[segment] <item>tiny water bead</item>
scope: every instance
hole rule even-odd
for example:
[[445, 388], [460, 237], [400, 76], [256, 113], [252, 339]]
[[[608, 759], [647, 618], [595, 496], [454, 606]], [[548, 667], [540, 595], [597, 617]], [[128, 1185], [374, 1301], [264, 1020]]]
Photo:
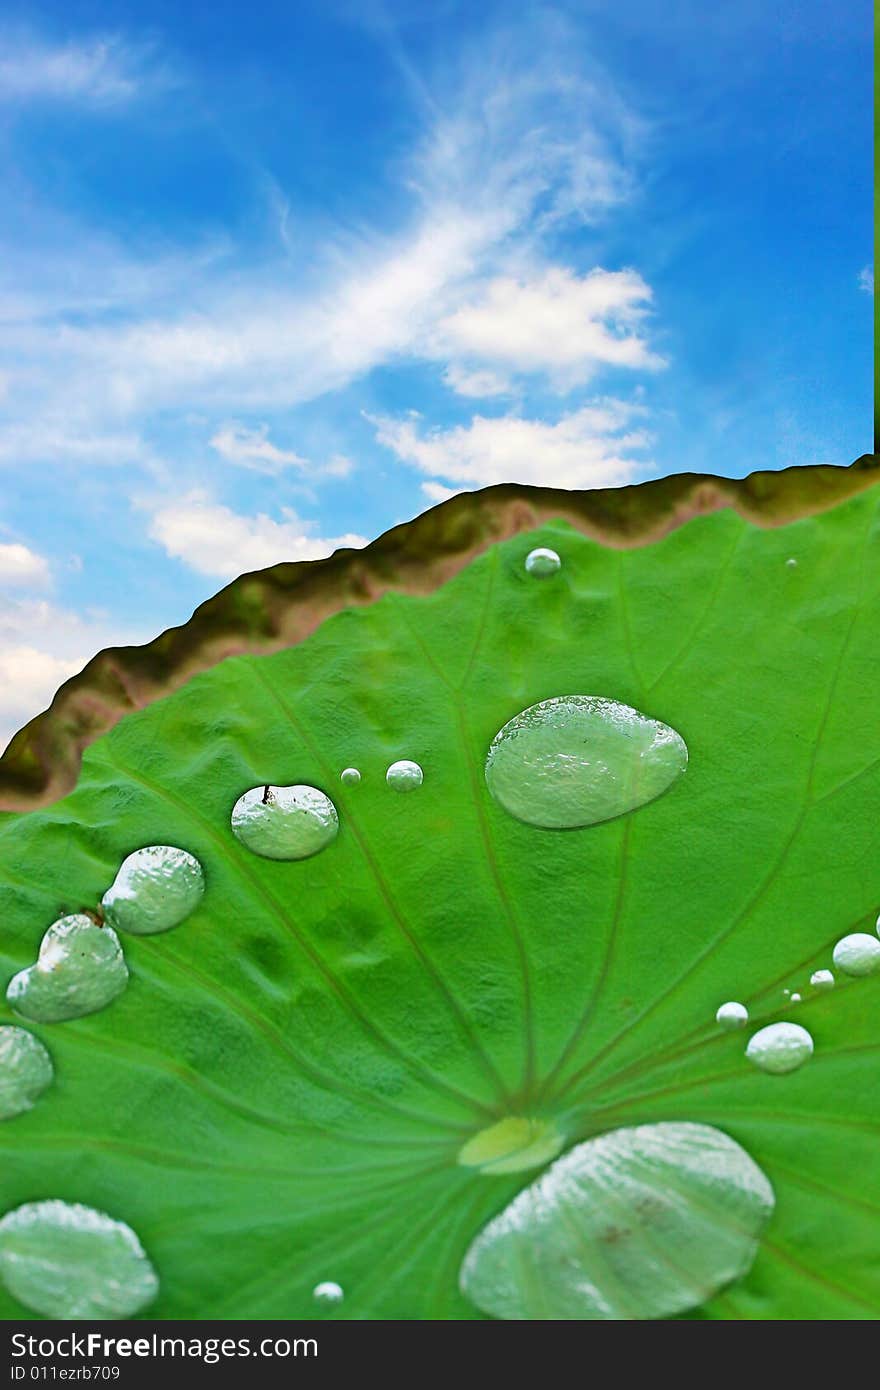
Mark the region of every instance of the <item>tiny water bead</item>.
[[674, 729], [614, 700], [596, 696], [574, 695], [550, 698], [525, 709], [502, 727], [490, 744], [484, 772], [490, 793], [514, 818], [537, 827], [559, 829], [586, 826], [614, 818], [658, 798], [685, 770], [688, 757], [686, 743]]
[[542, 1119], [513, 1116], [504, 1119], [480, 1131], [466, 1142], [459, 1151], [458, 1162], [462, 1166], [478, 1168], [486, 1175], [504, 1174], [541, 1166], [557, 1156], [565, 1140], [552, 1123]]
[[397, 792], [408, 792], [416, 789], [422, 785], [424, 778], [423, 770], [418, 763], [410, 760], [399, 760], [390, 765], [386, 772], [386, 783]]
[[525, 569], [528, 574], [534, 577], [544, 578], [554, 574], [561, 569], [561, 559], [557, 552], [549, 548], [539, 547], [532, 550], [526, 557], [524, 564]]
[[315, 1301], [326, 1306], [339, 1305], [344, 1299], [344, 1290], [339, 1284], [333, 1281], [324, 1281], [317, 1284], [312, 1291], [312, 1296]]
[[747, 1008], [739, 1002], [730, 1001], [721, 1005], [718, 1009], [715, 1016], [717, 1023], [726, 1030], [732, 1031], [743, 1027], [748, 1021], [749, 1016]]
[[0, 1026], [0, 1120], [10, 1119], [31, 1109], [36, 1101], [52, 1082], [54, 1071], [50, 1055], [41, 1042], [27, 1030], [14, 1025]]
[[0, 1278], [10, 1294], [30, 1310], [58, 1319], [128, 1318], [147, 1305], [158, 1293], [158, 1278], [135, 1233], [126, 1224], [89, 1207], [57, 1200], [28, 1203], [6, 1214], [0, 1221]]
[[798, 992], [794, 992], [791, 996], [791, 1003], [800, 1003], [802, 999], [802, 995]]
[[105, 918], [114, 928], [136, 934], [153, 934], [169, 930], [181, 924], [198, 906], [205, 891], [204, 873], [198, 860], [187, 851], [171, 846], [156, 845], [146, 847], [129, 854], [123, 862], [110, 889], [104, 895], [101, 903]]
[[14, 975], [7, 989], [6, 998], [11, 1007], [21, 1015], [40, 1022], [59, 1022], [97, 1012], [113, 1001], [126, 988], [128, 973], [119, 941], [112, 927], [100, 927], [86, 914], [73, 914], [62, 918], [51, 925], [44, 935], [36, 963]]
[[880, 967], [880, 940], [866, 933], [852, 933], [839, 940], [833, 950], [832, 957], [834, 965], [846, 974], [853, 976], [868, 976]]
[[822, 991], [827, 991], [833, 989], [835, 984], [835, 979], [833, 974], [830, 970], [824, 969], [814, 971], [810, 978], [810, 984], [816, 989]]
[[339, 825], [337, 811], [331, 799], [317, 788], [297, 783], [291, 786], [264, 786], [252, 788], [239, 798], [232, 811], [231, 822], [234, 835], [251, 851], [265, 858], [285, 861], [305, 859], [325, 849], [337, 836]]
[[361, 780], [361, 774], [358, 768], [348, 767], [341, 772], [340, 777], [341, 782], [346, 785], [357, 785]]
[[811, 1057], [813, 1052], [813, 1039], [807, 1030], [799, 1025], [787, 1022], [780, 1022], [766, 1026], [753, 1035], [747, 1046], [745, 1056], [758, 1068], [768, 1073], [781, 1075], [789, 1073], [797, 1069]]
[[798, 562], [796, 558], [790, 556], [786, 561], [786, 567], [793, 568], [797, 567]]
[[701, 1124], [669, 1122], [616, 1130], [581, 1144], [558, 1160], [481, 1230], [467, 1252], [460, 1271], [461, 1292], [482, 1311], [497, 1318], [531, 1320], [598, 1319], [631, 1320], [664, 1318], [700, 1305], [719, 1289], [747, 1272], [753, 1262], [761, 1231], [774, 1208], [774, 1193], [764, 1174], [742, 1147], [719, 1130]]

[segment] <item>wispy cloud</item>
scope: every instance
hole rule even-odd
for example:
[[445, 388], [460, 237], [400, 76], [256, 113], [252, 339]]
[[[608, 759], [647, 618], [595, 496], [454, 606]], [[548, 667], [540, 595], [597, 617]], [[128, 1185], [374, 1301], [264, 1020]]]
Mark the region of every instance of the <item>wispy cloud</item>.
[[168, 84], [168, 73], [159, 66], [152, 46], [132, 44], [118, 35], [96, 35], [75, 41], [59, 43], [30, 34], [7, 31], [2, 36], [0, 56], [0, 103], [19, 103], [35, 101], [73, 101], [93, 107], [114, 107], [131, 102], [148, 87]]
[[861, 289], [868, 294], [874, 296], [874, 272], [872, 266], [866, 266], [861, 271], [859, 275], [859, 284]]
[[49, 584], [50, 572], [47, 560], [22, 543], [0, 543], [0, 586], [19, 585], [39, 588]]
[[248, 428], [240, 424], [232, 423], [221, 427], [210, 440], [211, 447], [228, 462], [259, 472], [276, 475], [289, 467], [304, 469], [309, 467], [309, 461], [292, 450], [283, 450], [269, 440], [269, 427], [266, 423], [254, 428]]

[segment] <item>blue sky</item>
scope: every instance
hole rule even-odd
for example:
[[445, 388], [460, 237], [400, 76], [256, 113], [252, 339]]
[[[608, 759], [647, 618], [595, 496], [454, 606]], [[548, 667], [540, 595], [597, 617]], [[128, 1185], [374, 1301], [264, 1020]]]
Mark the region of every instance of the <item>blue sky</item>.
[[0, 742], [47, 703], [56, 686], [104, 645], [149, 639], [243, 570], [363, 542], [457, 490], [508, 480], [582, 487], [617, 485], [684, 469], [741, 475], [757, 468], [848, 462], [870, 448], [872, 407], [872, 150], [871, 17], [867, 0], [707, 5], [701, 0], [587, 0], [553, 5], [351, 0], [179, 3], [6, 5], [0, 31], [0, 471]]

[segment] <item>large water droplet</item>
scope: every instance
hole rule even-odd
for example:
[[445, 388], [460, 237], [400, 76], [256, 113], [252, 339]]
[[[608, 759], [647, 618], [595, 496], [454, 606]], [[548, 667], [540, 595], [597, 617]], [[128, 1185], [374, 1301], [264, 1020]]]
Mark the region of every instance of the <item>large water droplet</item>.
[[464, 1166], [478, 1168], [485, 1174], [503, 1174], [541, 1166], [557, 1156], [565, 1140], [553, 1124], [543, 1119], [510, 1116], [478, 1132], [463, 1145], [458, 1156], [458, 1163]]
[[880, 967], [880, 940], [866, 933], [854, 933], [846, 936], [838, 941], [834, 948], [832, 955], [834, 965], [846, 974], [853, 976], [865, 976], [871, 974]]
[[128, 855], [122, 863], [113, 884], [102, 897], [102, 907], [106, 920], [115, 928], [138, 934], [153, 934], [171, 929], [183, 922], [197, 907], [203, 895], [205, 886], [203, 870], [198, 860], [186, 851], [172, 846], [155, 845], [143, 848]]
[[423, 770], [418, 763], [408, 760], [399, 760], [389, 766], [386, 772], [386, 780], [389, 786], [399, 792], [409, 792], [421, 786], [424, 778]]
[[346, 785], [357, 785], [361, 780], [361, 774], [358, 768], [348, 767], [341, 772], [340, 777], [341, 782]]
[[326, 1305], [336, 1305], [342, 1302], [344, 1298], [344, 1291], [340, 1284], [333, 1281], [324, 1281], [319, 1283], [314, 1287], [312, 1295], [316, 1302]]
[[825, 969], [814, 971], [810, 978], [810, 984], [819, 991], [827, 991], [833, 989], [835, 984], [834, 974], [829, 970]]
[[749, 1016], [747, 1008], [739, 1002], [731, 1001], [721, 1004], [716, 1013], [716, 1020], [723, 1029], [731, 1031], [742, 1027], [747, 1023]]
[[128, 972], [118, 938], [110, 926], [100, 927], [84, 913], [62, 917], [50, 926], [43, 937], [36, 963], [15, 975], [7, 988], [6, 999], [18, 1013], [36, 1021], [55, 1022], [83, 1016], [101, 1010], [126, 988]]
[[788, 1022], [779, 1022], [764, 1027], [752, 1036], [746, 1048], [746, 1057], [763, 1071], [774, 1074], [784, 1074], [794, 1071], [810, 1058], [813, 1052], [813, 1039], [807, 1030], [799, 1025]]
[[27, 1030], [13, 1025], [0, 1026], [0, 1120], [12, 1118], [32, 1108], [36, 1100], [51, 1083], [53, 1078], [53, 1066], [49, 1053], [40, 1041]]
[[241, 796], [233, 808], [231, 822], [234, 833], [247, 848], [261, 856], [276, 860], [300, 860], [318, 853], [334, 840], [338, 831], [338, 817], [334, 804], [323, 792], [312, 786], [298, 784], [290, 786], [255, 787]]
[[526, 709], [503, 726], [488, 748], [485, 774], [490, 793], [511, 815], [529, 824], [545, 828], [571, 828], [598, 823], [630, 811], [660, 796], [685, 769], [688, 755], [684, 741], [674, 729], [617, 701], [593, 696], [572, 695], [548, 699]]
[[549, 548], [540, 547], [532, 550], [527, 556], [524, 563], [527, 573], [535, 577], [544, 578], [556, 573], [561, 567], [561, 559], [557, 552]]
[[158, 1278], [135, 1233], [125, 1224], [91, 1208], [56, 1200], [28, 1203], [6, 1214], [0, 1222], [0, 1276], [9, 1293], [27, 1308], [55, 1319], [129, 1318], [151, 1301], [158, 1291]]
[[473, 1241], [459, 1275], [462, 1291], [482, 1311], [498, 1318], [537, 1320], [584, 1319], [652, 1319], [670, 1316], [702, 1304], [718, 1289], [747, 1272], [755, 1256], [760, 1232], [773, 1209], [775, 1199], [768, 1180], [747, 1153], [725, 1134], [706, 1125], [675, 1122], [617, 1130], [577, 1146], [519, 1194]]

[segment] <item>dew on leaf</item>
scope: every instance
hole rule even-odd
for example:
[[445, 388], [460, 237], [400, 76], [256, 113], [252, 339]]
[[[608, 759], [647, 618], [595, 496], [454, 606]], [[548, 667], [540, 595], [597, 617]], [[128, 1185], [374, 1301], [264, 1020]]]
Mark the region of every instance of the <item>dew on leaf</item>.
[[686, 769], [688, 754], [685, 742], [674, 729], [614, 700], [594, 696], [574, 695], [551, 698], [529, 707], [506, 723], [494, 738], [487, 753], [485, 775], [491, 795], [516, 819], [541, 828], [571, 828], [599, 823], [635, 809], [660, 796]]
[[791, 1003], [799, 1003], [802, 999], [802, 995], [798, 992], [794, 992], [791, 996]]
[[56, 1199], [25, 1204], [6, 1214], [0, 1221], [0, 1279], [10, 1294], [30, 1310], [58, 1319], [128, 1318], [148, 1304], [158, 1292], [158, 1278], [135, 1233], [125, 1224], [89, 1207]]
[[424, 779], [423, 771], [419, 764], [410, 760], [399, 760], [390, 765], [386, 772], [386, 783], [397, 792], [408, 792], [420, 787]]
[[137, 934], [152, 934], [167, 931], [182, 923], [197, 907], [204, 893], [205, 883], [203, 870], [198, 860], [186, 851], [172, 846], [152, 845], [130, 853], [122, 863], [112, 886], [104, 895], [101, 903], [105, 918], [114, 928]]
[[299, 860], [307, 858], [326, 848], [336, 837], [338, 830], [338, 815], [333, 802], [320, 789], [307, 785], [297, 784], [289, 786], [264, 786], [252, 788], [239, 798], [232, 811], [231, 823], [234, 834], [251, 851], [263, 857], [276, 860]]
[[50, 1055], [41, 1042], [27, 1030], [14, 1025], [0, 1026], [0, 1120], [10, 1119], [31, 1109], [38, 1098], [52, 1082], [54, 1071]]
[[312, 1295], [316, 1302], [326, 1305], [335, 1305], [341, 1303], [344, 1298], [344, 1289], [335, 1281], [322, 1281], [314, 1287]]
[[631, 1320], [664, 1318], [697, 1306], [726, 1284], [746, 1273], [753, 1262], [761, 1230], [774, 1208], [773, 1190], [761, 1170], [741, 1147], [721, 1131], [701, 1124], [670, 1122], [620, 1129], [581, 1144], [560, 1158], [484, 1228], [470, 1246], [460, 1270], [460, 1286], [467, 1299], [495, 1318], [532, 1320], [597, 1319]]
[[358, 768], [348, 767], [341, 772], [340, 777], [341, 782], [346, 785], [355, 785], [361, 781], [361, 774]]
[[880, 940], [866, 933], [852, 933], [839, 940], [833, 950], [832, 957], [834, 965], [846, 974], [853, 976], [868, 976], [880, 967]]
[[798, 562], [796, 558], [791, 557], [786, 560], [786, 566], [790, 568], [797, 567]]
[[6, 994], [7, 1002], [19, 1014], [39, 1022], [58, 1022], [94, 1013], [112, 1002], [126, 987], [128, 974], [119, 940], [112, 928], [99, 926], [86, 914], [73, 914], [61, 918], [50, 926], [43, 937], [36, 963], [17, 973], [10, 982]]
[[561, 567], [561, 559], [557, 552], [549, 548], [539, 547], [530, 551], [525, 560], [524, 566], [528, 574], [534, 577], [544, 578], [556, 573]]
[[799, 1025], [788, 1022], [779, 1022], [764, 1027], [752, 1036], [746, 1048], [746, 1057], [763, 1071], [774, 1074], [785, 1074], [796, 1070], [813, 1055], [813, 1039], [807, 1030]]
[[822, 991], [827, 991], [833, 989], [835, 984], [834, 974], [829, 970], [824, 969], [814, 971], [810, 978], [810, 984], [816, 989]]
[[564, 1142], [563, 1137], [552, 1123], [542, 1119], [512, 1116], [503, 1119], [473, 1135], [461, 1148], [458, 1155], [458, 1163], [463, 1166], [479, 1168], [483, 1173], [492, 1175], [516, 1172], [546, 1164], [560, 1152]]
[[747, 1023], [749, 1016], [747, 1008], [739, 1002], [730, 1001], [721, 1005], [718, 1009], [715, 1016], [717, 1023], [726, 1030], [732, 1031], [742, 1027]]

